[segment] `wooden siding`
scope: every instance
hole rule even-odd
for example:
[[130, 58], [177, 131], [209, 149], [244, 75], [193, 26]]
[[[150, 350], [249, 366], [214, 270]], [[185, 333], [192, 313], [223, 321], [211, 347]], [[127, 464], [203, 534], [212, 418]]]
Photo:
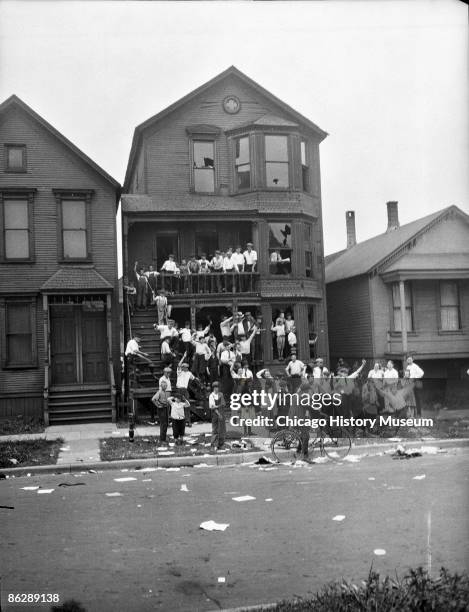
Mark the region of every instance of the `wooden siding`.
[[[113, 360], [119, 375], [119, 333], [117, 275], [117, 249], [115, 225], [116, 205], [116, 191], [105, 179], [46, 130], [18, 108], [12, 108], [2, 114], [0, 121], [0, 189], [15, 187], [36, 189], [33, 206], [35, 249], [33, 263], [0, 263], [0, 294], [8, 295], [39, 294], [40, 287], [59, 267], [58, 258], [57, 204], [52, 189], [90, 189], [94, 191], [91, 202], [91, 246], [92, 262], [96, 270], [115, 287], [113, 298]], [[42, 393], [44, 356], [42, 307], [38, 302], [37, 319], [38, 365], [36, 370], [12, 371], [0, 370], [0, 392], [15, 392], [26, 388], [33, 393]], [[27, 173], [8, 173], [4, 171], [4, 142], [25, 143], [27, 150]]]
[[414, 248], [409, 252], [413, 255], [436, 253], [447, 254], [453, 253], [460, 254], [465, 253], [469, 254], [469, 225], [462, 220], [460, 216], [456, 217], [450, 217], [434, 226], [431, 230], [421, 236], [416, 243]]
[[380, 277], [376, 276], [369, 280], [369, 296], [372, 314], [373, 359], [382, 359], [387, 351], [387, 334], [391, 327], [392, 321], [390, 288], [384, 283]]
[[19, 392], [12, 395], [0, 395], [0, 419], [13, 419], [20, 416], [28, 418], [33, 418], [42, 419], [43, 414], [42, 405], [42, 394], [24, 393]]
[[329, 336], [329, 347], [332, 361], [340, 357], [351, 359], [372, 357], [371, 313], [370, 308], [370, 299], [367, 276], [363, 275], [350, 279], [328, 284], [326, 287]]

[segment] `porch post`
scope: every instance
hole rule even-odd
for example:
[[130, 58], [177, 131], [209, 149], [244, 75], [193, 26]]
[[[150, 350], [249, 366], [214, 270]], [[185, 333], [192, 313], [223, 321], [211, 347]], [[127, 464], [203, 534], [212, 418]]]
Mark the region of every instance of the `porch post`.
[[399, 283], [400, 303], [401, 329], [402, 343], [402, 350], [404, 358], [407, 353], [408, 348], [407, 337], [407, 328], [406, 313], [405, 292], [404, 281], [400, 279]]
[[107, 337], [108, 361], [108, 367], [109, 369], [108, 373], [111, 386], [111, 401], [112, 423], [116, 422], [116, 387], [113, 366], [113, 360], [112, 351], [113, 347], [112, 342], [112, 318], [111, 314], [112, 304], [112, 297], [109, 292], [106, 296], [106, 315]]
[[44, 376], [43, 399], [43, 414], [45, 426], [49, 426], [49, 390], [50, 368], [50, 357], [49, 334], [48, 300], [48, 297], [45, 293], [42, 297], [43, 323], [44, 345]]

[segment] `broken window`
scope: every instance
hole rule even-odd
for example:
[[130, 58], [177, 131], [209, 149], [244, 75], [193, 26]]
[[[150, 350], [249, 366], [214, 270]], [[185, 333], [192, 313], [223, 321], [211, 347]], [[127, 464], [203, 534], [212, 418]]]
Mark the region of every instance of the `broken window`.
[[284, 222], [277, 222], [273, 223], [269, 223], [269, 252], [270, 274], [291, 274], [291, 257], [292, 253], [291, 238], [291, 225]]
[[212, 193], [215, 191], [215, 165], [214, 161], [215, 155], [215, 149], [214, 142], [208, 141], [193, 141], [193, 172], [194, 188], [195, 192]]
[[250, 189], [251, 183], [251, 169], [250, 160], [249, 137], [247, 136], [236, 139], [235, 144], [235, 161], [236, 185], [238, 190], [246, 189]]
[[279, 135], [265, 135], [265, 151], [266, 173], [266, 186], [273, 188], [285, 188], [289, 187], [289, 172], [288, 149], [288, 140], [287, 136]]

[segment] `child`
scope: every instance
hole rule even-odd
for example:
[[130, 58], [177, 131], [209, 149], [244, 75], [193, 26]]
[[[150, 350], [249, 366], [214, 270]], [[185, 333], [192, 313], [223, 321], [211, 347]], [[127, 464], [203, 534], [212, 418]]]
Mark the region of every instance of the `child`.
[[284, 359], [285, 341], [285, 330], [284, 319], [278, 317], [276, 321], [275, 326], [272, 322], [271, 331], [275, 333], [276, 338], [277, 354], [277, 358], [279, 361]]
[[185, 408], [190, 407], [189, 401], [182, 396], [179, 392], [176, 392], [167, 399], [170, 406], [170, 414], [172, 422], [173, 435], [176, 445], [183, 445], [184, 443], [183, 439], [185, 432]]
[[213, 392], [209, 396], [209, 409], [211, 410], [212, 418], [212, 427], [211, 446], [213, 450], [223, 448], [225, 440], [226, 431], [225, 414], [224, 416], [225, 400], [223, 395], [219, 390], [219, 383], [215, 381], [212, 385]]
[[[288, 342], [290, 355], [291, 355], [296, 352], [297, 344], [296, 327], [294, 326], [293, 325], [288, 333], [287, 340]], [[285, 323], [285, 329], [287, 329], [287, 320]]]

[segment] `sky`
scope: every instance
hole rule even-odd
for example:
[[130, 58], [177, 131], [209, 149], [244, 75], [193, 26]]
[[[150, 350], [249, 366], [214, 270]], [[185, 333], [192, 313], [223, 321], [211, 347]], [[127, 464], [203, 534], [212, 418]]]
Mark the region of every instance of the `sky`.
[[236, 67], [325, 130], [329, 135], [321, 144], [321, 180], [326, 255], [346, 246], [345, 210], [355, 210], [358, 241], [386, 231], [386, 201], [398, 200], [401, 225], [454, 203], [469, 214], [468, 27], [467, 5], [456, 0], [391, 0], [300, 2], [167, 2], [0, 0], [0, 102], [15, 93], [116, 179], [123, 183], [134, 127], [232, 65]]

